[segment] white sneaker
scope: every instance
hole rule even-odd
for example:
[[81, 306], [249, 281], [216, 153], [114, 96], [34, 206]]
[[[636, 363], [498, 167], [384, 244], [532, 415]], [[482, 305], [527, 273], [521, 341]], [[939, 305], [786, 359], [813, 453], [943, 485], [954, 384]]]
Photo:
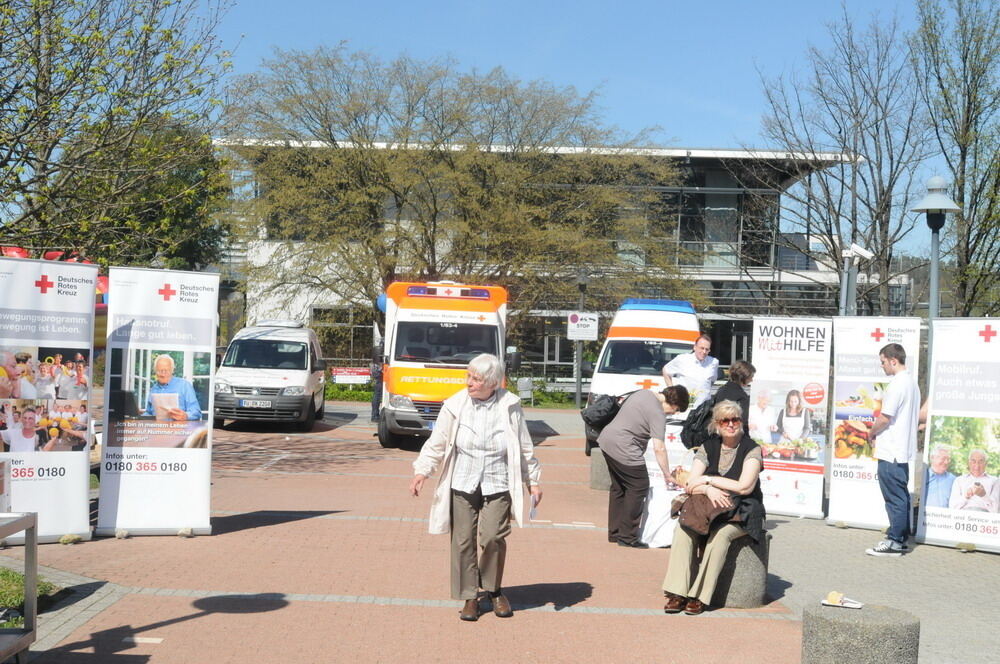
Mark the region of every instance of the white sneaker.
[[879, 542], [873, 547], [866, 550], [866, 554], [871, 556], [888, 557], [900, 557], [906, 550], [905, 546], [892, 540], [887, 539]]

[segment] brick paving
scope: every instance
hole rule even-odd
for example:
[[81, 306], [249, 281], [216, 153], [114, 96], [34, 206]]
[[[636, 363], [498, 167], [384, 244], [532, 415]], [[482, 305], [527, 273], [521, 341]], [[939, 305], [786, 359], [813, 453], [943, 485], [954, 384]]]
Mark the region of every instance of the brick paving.
[[[837, 529], [816, 521], [773, 517], [768, 606], [755, 610], [716, 610], [699, 617], [664, 616], [659, 588], [670, 550], [630, 550], [606, 543], [606, 494], [589, 489], [589, 465], [576, 412], [528, 410], [546, 490], [537, 523], [512, 533], [505, 581], [516, 616], [504, 621], [488, 613], [476, 623], [459, 622], [459, 603], [449, 599], [447, 537], [426, 535], [430, 490], [416, 500], [405, 493], [416, 450], [382, 450], [362, 405], [328, 403], [326, 420], [310, 434], [292, 434], [279, 427], [230, 426], [217, 432], [213, 456], [212, 537], [100, 539], [71, 546], [49, 544], [40, 546], [41, 575], [67, 590], [59, 606], [40, 616], [39, 639], [32, 650], [32, 661], [49, 663], [218, 662], [395, 662], [404, 659], [438, 662], [495, 660], [491, 650], [499, 641], [509, 660], [531, 662], [635, 661], [640, 662], [799, 662], [802, 608], [834, 589], [865, 602], [907, 609], [922, 618], [921, 660], [925, 662], [1000, 662], [993, 632], [1000, 556], [925, 546], [898, 560], [872, 559], [862, 553], [879, 535], [870, 531]], [[19, 547], [0, 554], [0, 564], [20, 567]]]

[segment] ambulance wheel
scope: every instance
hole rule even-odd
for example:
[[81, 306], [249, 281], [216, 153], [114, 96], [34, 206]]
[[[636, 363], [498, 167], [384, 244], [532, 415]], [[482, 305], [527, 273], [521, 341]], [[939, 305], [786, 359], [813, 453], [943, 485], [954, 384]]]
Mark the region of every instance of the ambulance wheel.
[[378, 438], [380, 443], [383, 448], [397, 448], [399, 444], [398, 438], [388, 430], [386, 422], [384, 418], [380, 418], [378, 424]]

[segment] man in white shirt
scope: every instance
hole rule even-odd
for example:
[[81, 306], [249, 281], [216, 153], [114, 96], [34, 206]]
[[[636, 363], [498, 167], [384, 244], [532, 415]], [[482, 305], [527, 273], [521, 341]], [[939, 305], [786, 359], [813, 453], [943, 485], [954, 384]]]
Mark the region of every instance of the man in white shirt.
[[948, 508], [984, 512], [998, 512], [998, 504], [1000, 504], [1000, 482], [997, 478], [986, 473], [987, 457], [985, 450], [975, 449], [970, 452], [968, 460], [968, 472], [954, 479], [948, 504]]
[[869, 439], [875, 446], [874, 456], [878, 461], [878, 478], [889, 520], [889, 526], [885, 539], [866, 551], [867, 555], [899, 557], [907, 549], [906, 542], [910, 532], [911, 505], [908, 484], [909, 464], [916, 452], [918, 418], [921, 400], [916, 378], [907, 371], [905, 366], [906, 354], [901, 344], [891, 343], [882, 348], [879, 355], [882, 368], [886, 374], [891, 377], [884, 394], [880, 412], [869, 432]]
[[711, 389], [717, 377], [719, 363], [716, 358], [709, 356], [711, 345], [711, 340], [707, 335], [703, 334], [697, 338], [692, 352], [679, 355], [663, 366], [662, 373], [666, 385], [680, 384], [686, 387], [691, 399], [690, 409], [696, 407], [711, 397]]
[[772, 444], [773, 433], [778, 429], [776, 425], [778, 412], [770, 406], [770, 396], [765, 388], [757, 396], [756, 404], [751, 406], [748, 418], [749, 422], [749, 434], [755, 441], [767, 444]]

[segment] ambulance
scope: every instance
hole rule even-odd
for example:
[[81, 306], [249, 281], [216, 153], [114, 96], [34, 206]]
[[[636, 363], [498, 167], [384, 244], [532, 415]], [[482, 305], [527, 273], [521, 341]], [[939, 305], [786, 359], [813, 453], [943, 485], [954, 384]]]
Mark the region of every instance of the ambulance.
[[[588, 401], [596, 394], [621, 395], [641, 389], [663, 389], [665, 385], [661, 372], [664, 365], [678, 355], [691, 351], [700, 333], [699, 323], [693, 305], [686, 301], [628, 298], [620, 307], [613, 319], [593, 373]], [[586, 436], [585, 451], [588, 456], [597, 444], [598, 432], [585, 424]]]
[[449, 282], [416, 283], [395, 281], [386, 289], [386, 328], [382, 355], [383, 371], [383, 392], [378, 424], [378, 437], [382, 447], [397, 447], [408, 440], [428, 437], [433, 429], [443, 401], [465, 387], [467, 365], [475, 356], [486, 353], [503, 358], [507, 301], [507, 292], [503, 287], [466, 285]]

